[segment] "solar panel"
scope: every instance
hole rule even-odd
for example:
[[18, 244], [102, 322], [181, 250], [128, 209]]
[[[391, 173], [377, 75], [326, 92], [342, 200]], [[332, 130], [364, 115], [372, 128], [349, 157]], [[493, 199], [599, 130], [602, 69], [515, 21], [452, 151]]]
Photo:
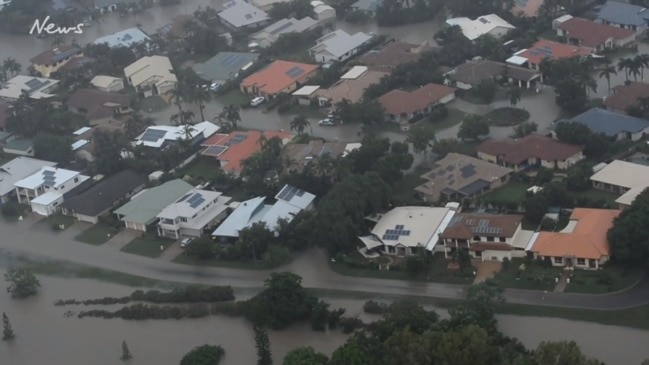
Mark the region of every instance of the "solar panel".
[[241, 143], [243, 141], [248, 138], [246, 134], [235, 134], [228, 142], [224, 143], [228, 146]]
[[292, 78], [296, 78], [305, 72], [304, 71], [300, 66], [295, 66], [285, 72], [286, 75]]
[[201, 195], [199, 198], [190, 203], [190, 205], [192, 208], [196, 208], [202, 204], [205, 200]]
[[228, 147], [227, 146], [223, 146], [215, 145], [216, 146], [211, 146], [207, 148], [204, 152], [206, 154], [214, 155], [218, 156], [220, 155], [228, 149]]
[[405, 236], [409, 236], [411, 231], [409, 230], [405, 230], [403, 235]]
[[148, 142], [155, 142], [162, 138], [166, 135], [166, 131], [162, 130], [154, 129], [149, 128], [140, 138], [140, 140]]
[[304, 195], [305, 191], [300, 189], [298, 189], [296, 193], [296, 194], [298, 197], [302, 197]]
[[56, 172], [48, 170], [44, 170], [43, 173], [43, 175], [48, 176], [54, 176]]
[[402, 230], [404, 229], [404, 225], [396, 225], [396, 229], [398, 230]]
[[187, 194], [180, 198], [177, 202], [182, 202], [186, 200], [190, 195], [193, 195], [190, 193], [188, 194]]
[[274, 29], [269, 32], [270, 34], [275, 35], [280, 32], [292, 26], [293, 24], [293, 22], [289, 21]]

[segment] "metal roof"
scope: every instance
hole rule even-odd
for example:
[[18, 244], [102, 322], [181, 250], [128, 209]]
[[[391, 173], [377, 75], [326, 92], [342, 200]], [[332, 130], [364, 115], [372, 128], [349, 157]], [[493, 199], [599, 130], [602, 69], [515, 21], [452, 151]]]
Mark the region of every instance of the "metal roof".
[[610, 137], [614, 137], [623, 132], [637, 133], [649, 128], [649, 121], [639, 118], [599, 108], [593, 108], [573, 118], [572, 121], [585, 125], [594, 133], [602, 133]]

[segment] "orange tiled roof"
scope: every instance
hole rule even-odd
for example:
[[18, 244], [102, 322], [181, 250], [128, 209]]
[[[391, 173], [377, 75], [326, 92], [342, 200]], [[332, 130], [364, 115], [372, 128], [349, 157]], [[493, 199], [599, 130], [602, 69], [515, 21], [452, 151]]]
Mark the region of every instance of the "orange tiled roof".
[[572, 232], [541, 232], [533, 245], [531, 251], [535, 252], [542, 256], [556, 257], [573, 256], [576, 258], [593, 259], [599, 259], [604, 256], [610, 256], [610, 252], [607, 237], [607, 232], [613, 225], [613, 220], [622, 212], [618, 210], [596, 209], [584, 208], [575, 208], [572, 213], [569, 220], [577, 222]]
[[319, 66], [316, 65], [277, 60], [264, 69], [257, 72], [247, 77], [241, 82], [241, 86], [246, 88], [256, 86], [262, 94], [272, 95], [280, 92], [294, 83], [306, 80]]
[[[256, 152], [260, 151], [261, 147], [259, 141], [262, 135], [268, 139], [277, 137], [283, 140], [292, 138], [292, 134], [281, 131], [239, 131], [228, 134], [217, 134], [212, 136], [200, 145], [207, 147], [202, 153], [204, 155], [214, 157], [221, 162], [222, 168], [225, 171], [239, 174], [242, 169], [242, 161], [246, 159]], [[218, 153], [213, 153], [209, 148], [213, 146], [223, 146], [228, 148]]]
[[591, 54], [591, 50], [583, 47], [574, 46], [543, 39], [541, 39], [528, 49], [516, 55], [527, 59], [531, 64], [539, 64], [546, 57], [552, 60], [555, 60], [563, 58], [569, 58], [577, 56], [585, 57]]

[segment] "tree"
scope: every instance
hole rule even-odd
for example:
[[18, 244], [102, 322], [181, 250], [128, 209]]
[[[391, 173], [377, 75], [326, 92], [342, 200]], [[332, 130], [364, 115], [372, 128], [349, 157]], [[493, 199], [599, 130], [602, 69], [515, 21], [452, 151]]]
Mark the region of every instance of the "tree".
[[475, 115], [468, 115], [463, 118], [460, 128], [458, 132], [457, 137], [463, 141], [468, 139], [471, 140], [476, 140], [483, 136], [487, 136], [490, 131], [489, 124], [483, 116]]
[[310, 122], [304, 114], [299, 114], [294, 117], [290, 123], [290, 129], [297, 132], [299, 136], [303, 133], [307, 126], [311, 128]]
[[201, 86], [197, 85], [192, 91], [190, 95], [190, 100], [194, 102], [198, 105], [201, 117], [201, 121], [205, 121], [204, 110], [205, 104], [209, 102], [213, 99], [214, 95], [211, 90], [206, 87]]
[[216, 257], [216, 244], [213, 240], [208, 237], [201, 237], [196, 239], [195, 239], [189, 244], [185, 250], [185, 254], [196, 259], [201, 260], [208, 260], [212, 259]]
[[409, 129], [407, 138], [405, 142], [413, 144], [413, 149], [415, 153], [419, 153], [423, 152], [425, 158], [428, 151], [432, 147], [435, 140], [435, 133], [433, 128], [429, 124], [425, 123], [420, 123]]
[[537, 131], [538, 127], [538, 124], [532, 121], [528, 122], [525, 122], [520, 124], [514, 128], [514, 138], [521, 138], [526, 136], [532, 133]]
[[14, 333], [8, 317], [4, 311], [2, 316], [3, 326], [3, 335], [2, 340], [5, 341], [9, 341], [15, 338], [15, 334]]
[[516, 106], [521, 99], [522, 94], [521, 89], [517, 86], [511, 86], [507, 92], [507, 96], [509, 97], [510, 104], [512, 107], [516, 107]]
[[226, 121], [228, 129], [232, 131], [236, 129], [238, 124], [241, 120], [239, 108], [233, 104], [224, 107], [222, 111], [219, 116], [222, 119]]
[[258, 359], [257, 361], [257, 365], [272, 365], [273, 362], [271, 352], [269, 337], [265, 328], [260, 326], [254, 326], [255, 340], [255, 346], [257, 350], [257, 355]]
[[608, 61], [605, 65], [603, 69], [601, 71], [599, 75], [600, 78], [604, 77], [607, 81], [607, 83], [609, 94], [611, 90], [611, 86], [610, 81], [612, 75], [617, 75], [617, 72], [615, 67]]
[[153, 125], [153, 119], [149, 117], [145, 117], [139, 113], [133, 113], [130, 117], [125, 123], [124, 130], [124, 134], [126, 138], [130, 140], [133, 139], [145, 131], [147, 127]]
[[436, 363], [447, 365], [487, 365], [496, 363], [497, 357], [489, 343], [489, 337], [486, 330], [472, 324], [465, 327], [443, 333], [435, 347], [435, 351]]
[[170, 97], [169, 100], [170, 102], [175, 103], [178, 108], [178, 115], [180, 115], [183, 111], [182, 107], [182, 103], [186, 95], [184, 85], [180, 82], [176, 82], [176, 83], [172, 89], [168, 91]]
[[120, 357], [120, 361], [121, 359], [124, 363], [125, 362], [132, 359], [133, 357], [131, 353], [125, 340], [122, 343], [122, 354]]
[[9, 284], [7, 291], [12, 294], [12, 298], [21, 299], [28, 297], [37, 293], [38, 287], [40, 287], [40, 283], [36, 277], [29, 269], [23, 268], [9, 268], [5, 274], [5, 279]]
[[626, 265], [645, 263], [649, 260], [649, 226], [647, 224], [649, 217], [649, 189], [646, 189], [637, 196], [629, 208], [625, 209], [615, 220], [613, 226], [607, 233], [607, 237], [611, 247], [612, 254], [618, 261], [628, 264]]
[[282, 365], [325, 365], [329, 362], [327, 356], [321, 353], [316, 352], [313, 348], [309, 346], [310, 347], [303, 347], [297, 348], [287, 353], [283, 361]]
[[434, 154], [439, 158], [443, 158], [449, 153], [455, 152], [456, 153], [460, 153], [464, 150], [464, 146], [461, 142], [456, 139], [442, 139], [436, 141], [433, 145], [431, 149]]
[[2, 65], [2, 69], [10, 73], [12, 77], [20, 73], [22, 69], [22, 68], [21, 64], [11, 57], [10, 57], [5, 60], [4, 60]]
[[479, 98], [486, 104], [491, 104], [495, 98], [498, 88], [497, 84], [492, 80], [484, 80], [474, 87], [474, 94]]
[[471, 257], [467, 250], [463, 249], [456, 250], [457, 254], [457, 258], [459, 267], [461, 272], [464, 273], [466, 269], [471, 268], [472, 266], [471, 261]]
[[251, 258], [256, 261], [257, 257], [261, 257], [265, 253], [267, 249], [273, 242], [275, 240], [273, 231], [269, 230], [264, 222], [254, 222], [250, 227], [246, 227], [240, 231], [239, 236], [238, 243], [243, 247], [245, 251], [251, 253]]
[[581, 191], [589, 189], [591, 187], [591, 183], [590, 178], [593, 174], [593, 169], [588, 163], [582, 162], [572, 167], [568, 172], [566, 180], [567, 186], [568, 189], [574, 191]]
[[123, 134], [119, 131], [105, 131], [100, 129], [95, 132], [93, 136], [95, 145], [95, 157], [94, 166], [99, 173], [106, 175], [110, 175], [122, 170], [124, 166], [122, 151], [126, 149], [129, 144]]
[[182, 357], [180, 365], [218, 365], [225, 353], [224, 349], [220, 346], [209, 345], [205, 344], [206, 345], [199, 346], [193, 349]]
[[71, 147], [71, 138], [64, 136], [60, 136], [44, 132], [38, 134], [34, 139], [34, 153], [36, 158], [46, 159], [60, 163], [68, 163], [75, 157]]
[[588, 96], [583, 84], [578, 80], [573, 78], [569, 78], [556, 82], [555, 86], [556, 98], [556, 104], [570, 113], [576, 114], [582, 111], [586, 108], [588, 101]]
[[591, 364], [590, 360], [585, 357], [582, 353], [576, 342], [572, 341], [545, 342], [544, 340], [537, 348], [534, 354], [534, 357], [538, 365], [584, 365]]
[[634, 67], [632, 58], [620, 58], [617, 64], [617, 70], [620, 71], [624, 71], [625, 73], [625, 80], [629, 82], [629, 72], [630, 68]]

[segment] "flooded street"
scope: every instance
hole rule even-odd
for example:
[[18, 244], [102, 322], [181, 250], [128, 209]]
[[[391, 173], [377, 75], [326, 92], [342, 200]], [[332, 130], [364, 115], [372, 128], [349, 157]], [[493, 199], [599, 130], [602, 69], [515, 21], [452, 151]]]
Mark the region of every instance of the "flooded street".
[[[0, 296], [0, 307], [9, 317], [17, 337], [11, 345], [0, 344], [0, 364], [62, 364], [69, 363], [107, 365], [120, 363], [121, 341], [125, 339], [134, 357], [134, 364], [177, 364], [183, 355], [195, 347], [206, 343], [220, 345], [227, 351], [222, 365], [253, 364], [256, 358], [252, 327], [242, 318], [215, 316], [193, 320], [126, 321], [118, 319], [106, 319], [65, 317], [65, 312], [93, 308], [92, 306], [75, 306], [57, 307], [52, 304], [58, 299], [86, 299], [107, 296], [121, 296], [130, 294], [135, 288], [90, 280], [40, 277], [42, 287], [38, 296], [22, 301], [12, 300], [3, 290]], [[649, 357], [649, 331], [556, 319], [502, 315], [499, 319], [501, 329], [506, 335], [518, 338], [528, 347], [535, 348], [542, 340], [575, 340], [587, 355], [596, 357], [610, 365], [640, 364], [642, 360]], [[338, 331], [329, 333], [313, 332], [308, 324], [294, 325], [287, 330], [269, 332], [275, 363], [279, 363], [287, 352], [299, 346], [312, 346], [317, 350], [329, 355], [346, 340], [347, 336]], [[335, 307], [345, 307], [349, 316], [359, 315], [362, 320], [370, 321], [378, 317], [362, 314], [363, 300], [330, 299], [323, 298]]]

